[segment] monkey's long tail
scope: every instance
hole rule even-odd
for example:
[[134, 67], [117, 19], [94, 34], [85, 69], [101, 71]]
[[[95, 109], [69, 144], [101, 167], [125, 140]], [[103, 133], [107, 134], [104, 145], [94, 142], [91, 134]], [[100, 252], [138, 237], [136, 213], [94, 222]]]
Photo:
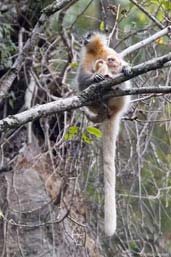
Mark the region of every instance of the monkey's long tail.
[[106, 235], [111, 236], [113, 235], [116, 229], [117, 220], [116, 207], [115, 185], [116, 181], [115, 163], [116, 141], [118, 134], [119, 131], [120, 115], [116, 115], [118, 116], [111, 117], [110, 119], [106, 120], [102, 123], [103, 139], [103, 159], [104, 181], [105, 200], [104, 213], [104, 221], [105, 231]]

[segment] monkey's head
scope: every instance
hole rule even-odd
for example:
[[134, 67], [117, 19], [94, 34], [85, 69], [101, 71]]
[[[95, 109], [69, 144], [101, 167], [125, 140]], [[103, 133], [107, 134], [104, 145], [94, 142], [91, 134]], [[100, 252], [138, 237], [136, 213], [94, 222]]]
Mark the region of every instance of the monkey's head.
[[83, 44], [88, 51], [95, 51], [95, 50], [103, 47], [106, 46], [106, 39], [105, 35], [102, 34], [98, 32], [88, 32], [83, 38]]
[[96, 32], [87, 32], [83, 38], [83, 45], [86, 46], [91, 42], [93, 37], [94, 37], [95, 33]]
[[106, 62], [108, 67], [113, 74], [116, 74], [122, 71], [122, 64], [121, 60], [117, 54], [109, 56], [108, 55]]
[[110, 55], [112, 56], [108, 56], [107, 59], [107, 65], [110, 67], [116, 67], [121, 65], [121, 61], [119, 59], [116, 55], [114, 56]]

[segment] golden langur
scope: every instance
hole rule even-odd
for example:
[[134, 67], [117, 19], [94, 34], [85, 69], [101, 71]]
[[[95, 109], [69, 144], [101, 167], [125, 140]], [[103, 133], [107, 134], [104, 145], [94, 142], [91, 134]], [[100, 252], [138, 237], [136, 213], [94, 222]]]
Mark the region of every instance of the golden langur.
[[[104, 212], [104, 221], [105, 231], [106, 235], [111, 236], [113, 235], [116, 229], [117, 220], [116, 211], [116, 204], [115, 189], [116, 179], [115, 164], [116, 142], [118, 136], [120, 121], [123, 114], [127, 111], [130, 100], [130, 96], [124, 96], [120, 97], [113, 97], [108, 100], [104, 103], [100, 103], [94, 104], [88, 108], [89, 110], [98, 116], [103, 114], [100, 112], [103, 110], [105, 105], [107, 109], [107, 114], [106, 119], [102, 121], [102, 130], [103, 134], [102, 139], [103, 164], [104, 176], [104, 191], [105, 195]], [[91, 32], [86, 35], [84, 39], [83, 46], [79, 68], [77, 78], [79, 91], [83, 90], [93, 83], [96, 83], [103, 80], [108, 78], [112, 78], [118, 73], [122, 72], [127, 64], [119, 55], [115, 50], [107, 46], [107, 40], [105, 36], [97, 32]], [[127, 81], [119, 85], [120, 88], [125, 89], [130, 88], [130, 83], [131, 82]]]

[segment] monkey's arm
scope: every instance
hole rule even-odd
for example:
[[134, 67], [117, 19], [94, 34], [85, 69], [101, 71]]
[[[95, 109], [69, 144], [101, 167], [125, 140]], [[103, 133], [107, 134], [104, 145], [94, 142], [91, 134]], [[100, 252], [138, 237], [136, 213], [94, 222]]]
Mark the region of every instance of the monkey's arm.
[[105, 79], [105, 77], [103, 75], [88, 71], [85, 71], [83, 66], [80, 66], [77, 79], [78, 83], [79, 90], [81, 91], [85, 89], [90, 85], [94, 83], [100, 82], [101, 81]]

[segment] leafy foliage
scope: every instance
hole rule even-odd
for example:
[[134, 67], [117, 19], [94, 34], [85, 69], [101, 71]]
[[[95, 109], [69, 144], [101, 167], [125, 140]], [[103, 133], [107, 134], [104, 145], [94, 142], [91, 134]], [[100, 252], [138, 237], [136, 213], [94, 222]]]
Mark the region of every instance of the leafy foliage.
[[2, 23], [0, 27], [0, 70], [3, 69], [1, 70], [11, 67], [12, 63], [12, 58], [11, 58], [14, 53], [16, 49], [16, 47], [14, 43], [12, 42], [11, 38], [11, 34], [12, 28], [10, 24], [6, 23]]
[[[101, 138], [102, 136], [102, 132], [98, 129], [95, 127], [88, 127], [82, 132], [81, 133], [81, 138], [85, 143], [90, 144], [92, 143], [92, 139], [87, 135], [89, 134], [95, 136], [97, 138]], [[79, 128], [75, 126], [71, 126], [65, 134], [64, 137], [65, 140], [71, 140], [75, 138], [77, 135], [78, 137], [79, 132]]]

